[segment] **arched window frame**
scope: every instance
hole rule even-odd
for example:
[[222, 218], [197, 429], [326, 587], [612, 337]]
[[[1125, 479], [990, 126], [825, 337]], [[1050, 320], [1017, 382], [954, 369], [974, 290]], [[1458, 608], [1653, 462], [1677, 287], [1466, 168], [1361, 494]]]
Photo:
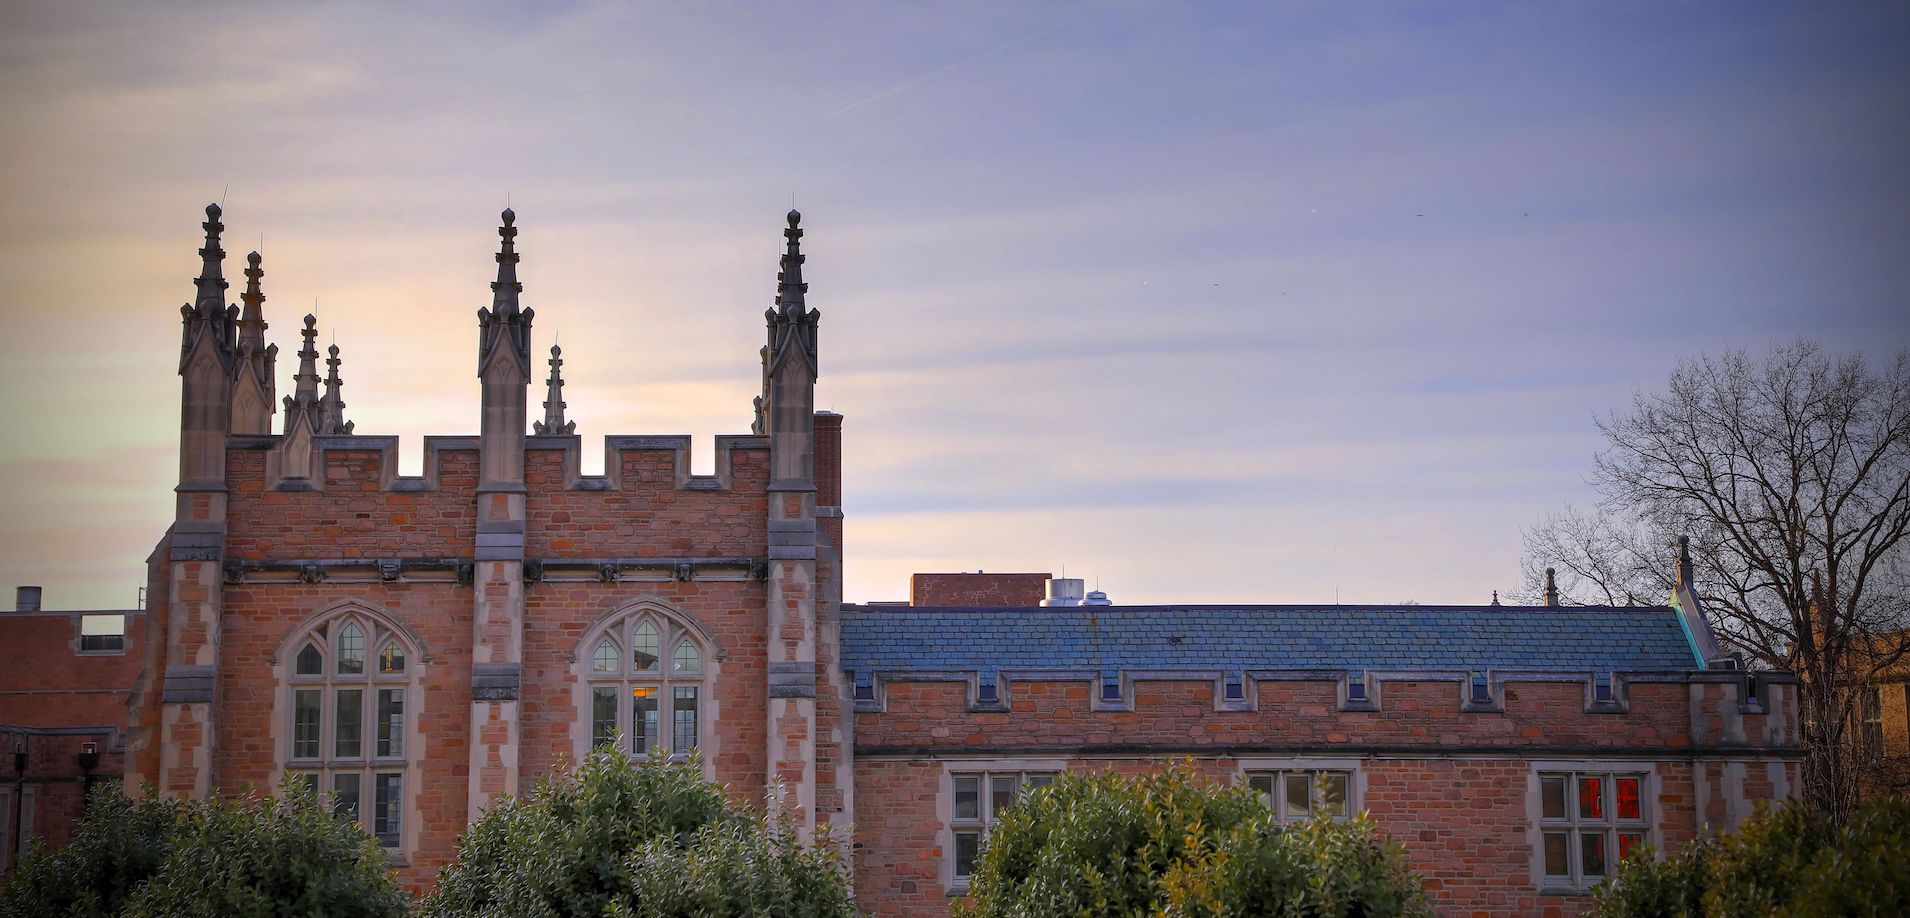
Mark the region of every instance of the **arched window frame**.
[[[422, 706], [423, 673], [430, 660], [419, 638], [388, 612], [363, 603], [347, 602], [322, 609], [288, 633], [273, 661], [278, 683], [272, 728], [280, 773], [306, 777], [321, 797], [342, 813], [355, 809], [356, 822], [399, 859], [414, 848], [418, 829], [419, 762], [424, 758], [418, 724]], [[362, 634], [364, 661], [358, 673], [340, 672], [340, 638], [353, 626]], [[357, 692], [356, 749], [350, 742], [350, 719], [340, 720], [349, 692]], [[309, 645], [319, 653], [318, 672], [302, 671], [301, 656]], [[402, 671], [388, 672], [383, 659], [387, 646], [403, 655]], [[356, 783], [356, 807], [347, 796]]]
[[[672, 760], [684, 761], [692, 750], [701, 751], [706, 772], [710, 770], [715, 756], [716, 700], [712, 692], [721, 658], [713, 641], [694, 621], [661, 604], [648, 601], [613, 612], [591, 629], [578, 644], [574, 657], [577, 676], [575, 752], [580, 757], [606, 735], [617, 737], [617, 747], [635, 760], [646, 760], [659, 748], [666, 748]], [[655, 668], [639, 668], [634, 658], [633, 636], [646, 623], [656, 629], [659, 638]], [[650, 690], [657, 733], [637, 729], [642, 690]], [[598, 650], [606, 641], [616, 650], [617, 669], [606, 672], [597, 668]], [[694, 649], [697, 666], [678, 668], [678, 650], [686, 645]], [[615, 698], [614, 729], [605, 730], [605, 698]], [[693, 724], [678, 726], [687, 713], [693, 718]], [[694, 741], [686, 749], [678, 740], [686, 737]]]

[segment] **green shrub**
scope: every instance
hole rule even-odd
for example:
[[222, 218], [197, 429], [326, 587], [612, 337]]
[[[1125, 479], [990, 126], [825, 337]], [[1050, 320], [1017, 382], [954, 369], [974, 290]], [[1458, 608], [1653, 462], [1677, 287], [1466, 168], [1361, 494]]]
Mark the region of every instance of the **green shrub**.
[[542, 781], [528, 798], [503, 800], [471, 826], [460, 841], [458, 859], [444, 870], [421, 912], [428, 918], [520, 918], [726, 916], [854, 916], [846, 871], [834, 845], [825, 840], [809, 848], [728, 799], [719, 787], [702, 779], [700, 765], [674, 765], [655, 760], [636, 766], [620, 753], [606, 748], [592, 752], [570, 776]]
[[324, 915], [336, 918], [377, 918], [402, 915], [408, 903], [376, 842], [354, 824], [335, 818], [302, 783], [287, 784], [283, 799], [259, 795], [202, 801], [128, 800], [114, 784], [95, 788], [73, 843], [52, 853], [35, 846], [0, 895], [0, 918], [58, 915], [74, 918], [216, 918], [265, 918], [284, 915]]
[[1324, 819], [1284, 828], [1252, 791], [1203, 783], [1185, 766], [1141, 776], [1061, 776], [1050, 787], [1034, 790], [996, 823], [976, 865], [962, 913], [973, 918], [1041, 918], [1049, 916], [1189, 916], [1286, 915], [1301, 916], [1430, 915], [1421, 882], [1405, 865], [1403, 848], [1384, 837], [1363, 817], [1342, 825]]
[[1821, 814], [1796, 801], [1761, 811], [1734, 831], [1711, 841], [1699, 840], [1660, 860], [1646, 848], [1625, 859], [1614, 879], [1595, 890], [1595, 914], [1609, 918], [1730, 918], [1777, 915], [1795, 918], [1861, 915], [1894, 916], [1910, 914], [1910, 801], [1888, 798], [1863, 805], [1844, 829], [1836, 831]]

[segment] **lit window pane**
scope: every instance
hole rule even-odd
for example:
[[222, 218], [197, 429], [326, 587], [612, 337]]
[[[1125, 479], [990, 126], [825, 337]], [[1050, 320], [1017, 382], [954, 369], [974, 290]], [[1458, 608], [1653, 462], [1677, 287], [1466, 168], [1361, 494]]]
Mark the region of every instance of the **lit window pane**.
[[323, 669], [322, 653], [313, 643], [307, 642], [297, 656], [295, 671], [297, 675], [322, 675]]
[[618, 671], [619, 661], [620, 656], [616, 647], [610, 640], [606, 639], [597, 646], [593, 656], [593, 670], [602, 673], [613, 673]]
[[991, 818], [998, 818], [1013, 806], [1018, 790], [1019, 781], [1016, 775], [995, 775], [990, 778], [990, 806]]
[[1605, 833], [1601, 831], [1580, 833], [1581, 853], [1581, 871], [1585, 878], [1606, 876], [1606, 862]]
[[364, 689], [338, 689], [335, 694], [335, 712], [334, 716], [335, 734], [334, 755], [339, 758], [359, 758], [362, 754]]
[[1603, 794], [1603, 777], [1581, 776], [1579, 780], [1578, 815], [1580, 819], [1605, 819]]
[[1321, 773], [1320, 778], [1322, 786], [1322, 794], [1321, 813], [1335, 819], [1345, 819], [1348, 815], [1348, 776], [1344, 773]]
[[378, 669], [380, 674], [390, 675], [395, 674], [402, 674], [406, 668], [406, 658], [400, 649], [394, 644], [387, 644], [378, 659]]
[[335, 814], [354, 823], [358, 822], [361, 792], [361, 774], [354, 772], [335, 774], [333, 780], [333, 810]]
[[382, 846], [396, 847], [400, 844], [402, 827], [402, 774], [378, 774], [375, 778], [375, 791], [373, 833]]
[[701, 660], [700, 653], [694, 644], [687, 639], [678, 643], [673, 655], [673, 671], [678, 672], [694, 672], [700, 670]]
[[338, 655], [336, 673], [343, 675], [355, 675], [364, 673], [365, 654], [365, 637], [363, 631], [354, 623], [348, 623], [341, 629], [338, 639]]
[[1284, 779], [1285, 805], [1285, 818], [1289, 820], [1305, 820], [1310, 818], [1312, 798], [1311, 777], [1310, 773], [1288, 773]]
[[980, 820], [980, 778], [972, 776], [958, 776], [953, 779], [954, 795], [953, 816], [959, 820]]
[[674, 695], [672, 701], [673, 739], [672, 752], [687, 752], [696, 748], [698, 728], [698, 688], [693, 686], [679, 686], [674, 688]]
[[956, 832], [954, 836], [955, 846], [955, 859], [954, 872], [957, 877], [967, 877], [972, 873], [974, 862], [978, 853], [980, 836], [977, 832]]
[[321, 694], [319, 689], [301, 689], [294, 691], [293, 709], [294, 721], [292, 757], [299, 759], [315, 759], [319, 756]]
[[1614, 810], [1617, 818], [1625, 820], [1638, 820], [1642, 818], [1641, 803], [1641, 779], [1634, 777], [1620, 777], [1613, 780], [1615, 800]]
[[617, 725], [617, 705], [619, 690], [615, 687], [595, 687], [592, 691], [592, 746], [601, 746], [614, 742]]
[[1274, 776], [1269, 774], [1255, 774], [1248, 777], [1248, 785], [1259, 797], [1262, 803], [1270, 807], [1274, 806]]
[[1630, 855], [1634, 849], [1644, 844], [1644, 835], [1640, 833], [1618, 833], [1618, 858], [1621, 862]]
[[1569, 849], [1568, 834], [1564, 832], [1546, 832], [1544, 838], [1545, 875], [1556, 877], [1569, 877], [1568, 851]]
[[657, 667], [660, 650], [660, 638], [657, 630], [651, 622], [643, 621], [637, 627], [632, 635], [633, 663], [635, 670], [640, 672], [653, 670]]
[[397, 757], [404, 755], [405, 737], [404, 714], [404, 689], [382, 689], [378, 691], [377, 742], [376, 754], [381, 757]]
[[654, 750], [658, 736], [658, 704], [657, 689], [653, 686], [634, 686], [632, 690], [632, 751], [639, 754], [648, 754]]
[[1542, 815], [1544, 819], [1555, 819], [1562, 820], [1567, 818], [1567, 779], [1562, 776], [1541, 777]]

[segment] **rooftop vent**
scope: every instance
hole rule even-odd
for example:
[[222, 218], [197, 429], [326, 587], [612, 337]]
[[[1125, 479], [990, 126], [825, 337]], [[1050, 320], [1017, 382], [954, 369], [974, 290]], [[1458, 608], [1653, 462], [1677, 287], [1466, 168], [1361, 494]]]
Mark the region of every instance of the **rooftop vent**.
[[1046, 597], [1039, 603], [1043, 607], [1075, 607], [1083, 604], [1084, 580], [1077, 578], [1051, 578], [1046, 581]]
[[42, 592], [42, 586], [17, 586], [16, 591], [16, 612], [37, 612], [41, 610]]
[[1086, 597], [1082, 604], [1088, 606], [1109, 606], [1113, 604], [1105, 592], [1098, 590], [1095, 590], [1086, 592]]

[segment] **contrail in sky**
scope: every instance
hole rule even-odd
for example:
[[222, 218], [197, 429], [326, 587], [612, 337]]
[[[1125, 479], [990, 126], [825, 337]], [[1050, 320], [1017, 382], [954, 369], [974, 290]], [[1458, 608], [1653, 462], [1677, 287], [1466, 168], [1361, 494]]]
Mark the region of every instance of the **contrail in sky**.
[[1020, 45], [1054, 32], [1085, 15], [1085, 13], [1066, 18], [1048, 27], [961, 60], [858, 101], [828, 114], [824, 118], [832, 118], [896, 94], [960, 68], [993, 56]]

